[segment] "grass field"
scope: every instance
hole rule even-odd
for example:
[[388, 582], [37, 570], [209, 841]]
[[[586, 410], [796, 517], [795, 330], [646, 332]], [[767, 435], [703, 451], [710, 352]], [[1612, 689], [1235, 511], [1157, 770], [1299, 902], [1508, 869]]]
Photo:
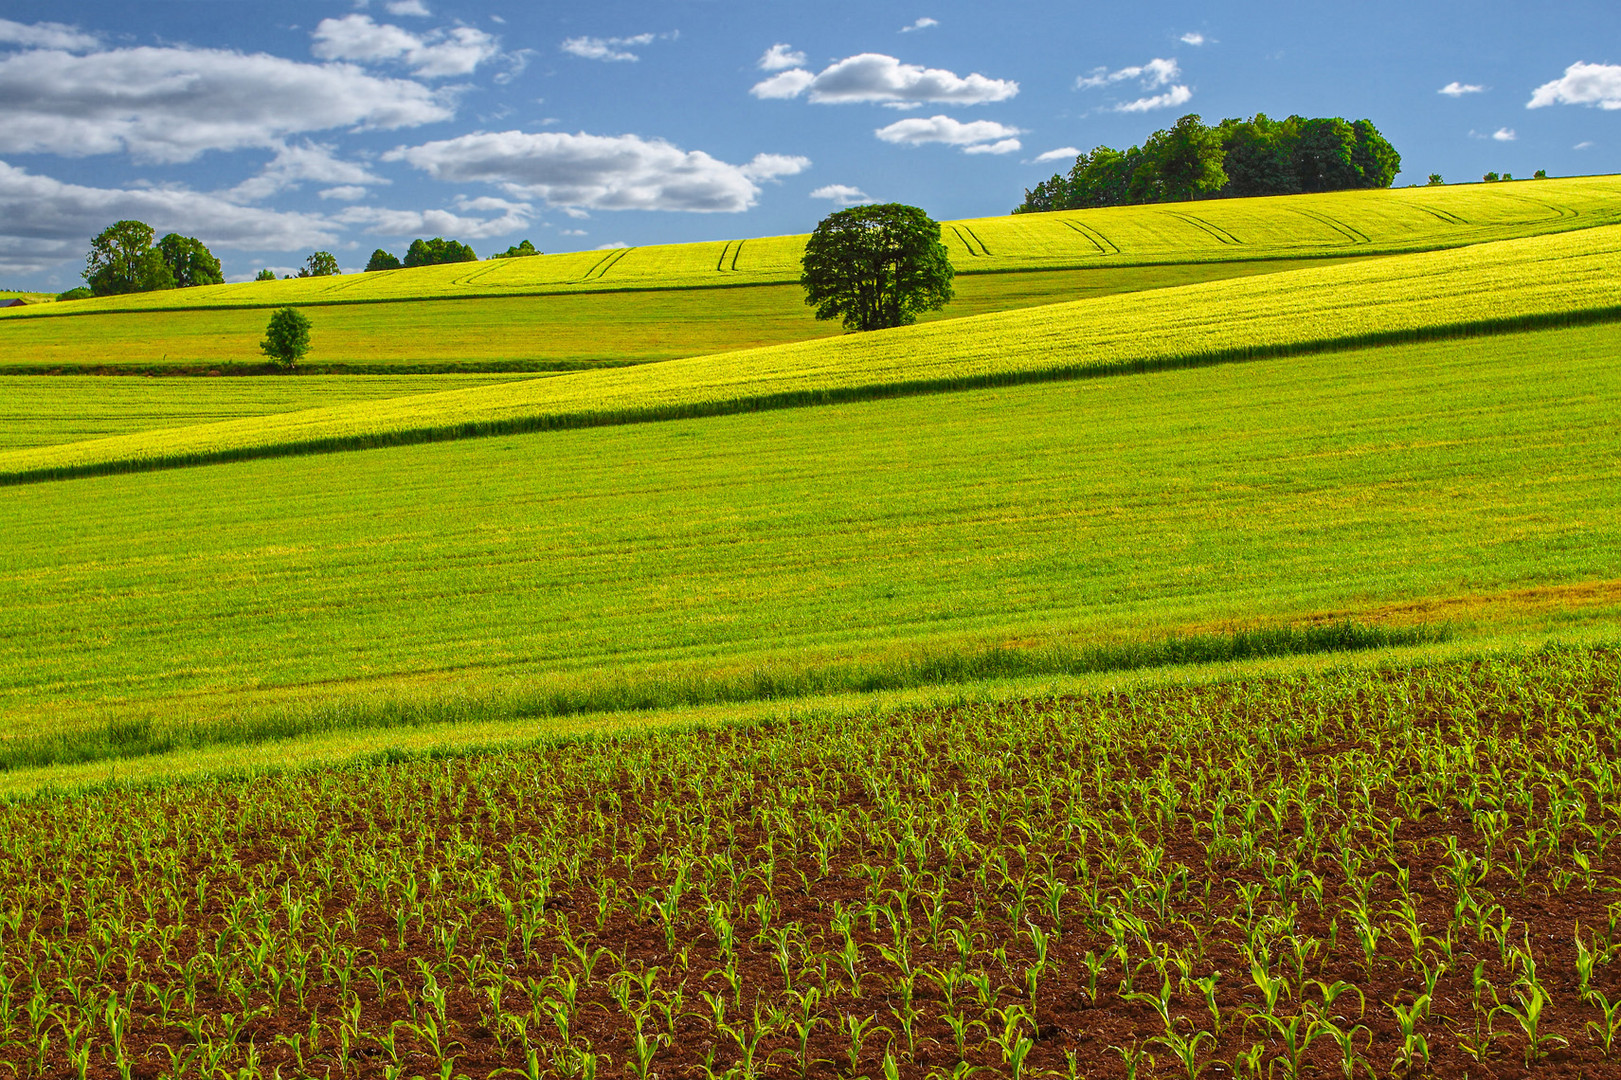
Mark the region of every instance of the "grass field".
[[[1140, 206], [943, 222], [943, 236], [956, 268], [964, 274], [1136, 263], [1178, 263], [1377, 254], [1431, 250], [1621, 222], [1621, 177], [1589, 177], [1488, 185], [1464, 185], [1206, 202], [1184, 206]], [[98, 311], [174, 310], [210, 306], [270, 306], [623, 289], [714, 287], [798, 281], [804, 235], [555, 255], [322, 278], [234, 284], [78, 301], [45, 310], [23, 309], [4, 318], [67, 317]]]
[[[609, 252], [64, 304], [71, 317], [0, 316], [0, 741], [0, 1063], [20, 1079], [737, 1080], [792, 1074], [808, 1080], [1161, 1080], [1166, 1077], [1609, 1077], [1621, 1052], [1621, 774], [1616, 767], [1621, 645], [1621, 181], [1601, 177], [946, 223], [960, 269], [961, 302], [926, 326], [826, 339], [787, 284], [802, 237]], [[326, 362], [393, 373], [137, 379], [111, 370], [245, 367], [265, 312], [229, 298], [310, 300]], [[436, 366], [555, 368], [627, 365], [554, 374], [426, 374]]]
[[1279, 621], [1339, 618], [1516, 625], [1537, 632], [1614, 622], [1620, 574], [1613, 400], [1621, 385], [1614, 330], [1600, 326], [839, 406], [251, 462], [13, 487], [0, 500], [0, 738], [160, 719], [208, 725], [251, 713], [334, 707], [360, 726], [397, 707], [433, 711], [444, 696], [486, 696], [511, 709], [561, 690], [601, 688], [632, 698], [652, 684], [857, 662], [882, 668], [938, 652], [1129, 639]]
[[[318, 371], [371, 372], [561, 369], [655, 361], [843, 334], [840, 324], [816, 321], [797, 283], [708, 290], [661, 289], [641, 292], [405, 301], [312, 308], [312, 351], [304, 366]], [[208, 309], [114, 313], [64, 320], [0, 322], [0, 372], [264, 371], [265, 358], [258, 348], [268, 318], [262, 309]], [[1309, 264], [1288, 260], [1275, 260], [976, 275], [958, 279], [956, 299], [945, 310], [923, 316], [928, 320], [1016, 309], [1077, 299], [1281, 271]]]
[[363, 404], [0, 453], [0, 481], [15, 481], [504, 432], [668, 419], [936, 390], [1164, 368], [1518, 327], [1613, 319], [1621, 312], [1621, 226], [1566, 234], [1094, 299], [839, 338]]
[[375, 400], [511, 380], [523, 376], [505, 375], [331, 376], [310, 375], [294, 379], [218, 379], [69, 376], [47, 379], [31, 376], [0, 376], [0, 448], [32, 447], [175, 426], [261, 416], [349, 402]]

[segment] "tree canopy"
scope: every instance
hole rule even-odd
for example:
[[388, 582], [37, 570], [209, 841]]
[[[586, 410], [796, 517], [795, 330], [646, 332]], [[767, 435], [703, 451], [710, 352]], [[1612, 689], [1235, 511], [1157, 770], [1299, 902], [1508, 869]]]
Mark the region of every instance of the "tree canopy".
[[1068, 174], [1057, 174], [1029, 189], [1016, 213], [1177, 201], [1216, 197], [1240, 197], [1390, 187], [1401, 168], [1401, 156], [1370, 121], [1292, 116], [1279, 122], [1259, 113], [1248, 120], [1230, 118], [1211, 128], [1196, 113], [1185, 116], [1169, 129], [1154, 133], [1140, 146], [1122, 152], [1103, 145], [1079, 156]]
[[267, 326], [266, 337], [260, 344], [260, 348], [274, 364], [285, 369], [292, 369], [307, 353], [310, 346], [310, 321], [299, 309], [289, 307], [276, 310]]
[[478, 257], [471, 247], [456, 241], [437, 237], [431, 240], [417, 239], [412, 242], [403, 261], [403, 266], [407, 268], [440, 264], [478, 261]]
[[512, 246], [504, 252], [494, 254], [490, 258], [497, 259], [524, 257], [542, 254], [528, 239], [524, 239], [517, 245]]
[[153, 242], [154, 230], [143, 222], [122, 219], [108, 227], [92, 240], [83, 276], [93, 294], [99, 296], [159, 290], [175, 287], [174, 274]]
[[298, 272], [296, 276], [302, 278], [341, 275], [341, 270], [335, 256], [328, 252], [318, 251], [313, 253], [308, 257], [304, 266]]
[[400, 259], [386, 250], [379, 248], [373, 252], [365, 268], [365, 272], [398, 269], [402, 266]]
[[834, 213], [822, 221], [811, 235], [804, 254], [801, 283], [818, 320], [841, 319], [846, 329], [864, 331], [912, 324], [919, 312], [939, 309], [953, 298], [953, 269], [940, 238], [940, 226], [919, 208], [898, 204], [856, 206]]
[[224, 280], [220, 262], [200, 240], [170, 232], [159, 241], [157, 247], [170, 270], [176, 286], [184, 288], [200, 285], [222, 284]]

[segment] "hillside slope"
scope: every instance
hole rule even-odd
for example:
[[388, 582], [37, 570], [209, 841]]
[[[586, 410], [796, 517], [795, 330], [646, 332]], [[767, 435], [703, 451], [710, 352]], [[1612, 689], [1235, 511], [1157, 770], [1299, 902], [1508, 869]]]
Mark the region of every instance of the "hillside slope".
[[[1245, 260], [1407, 252], [1457, 246], [1621, 222], [1621, 176], [1606, 176], [1492, 184], [1443, 186], [1098, 209], [944, 222], [942, 234], [958, 272], [973, 273], [1141, 263]], [[390, 300], [658, 288], [720, 287], [797, 281], [804, 235], [550, 255], [321, 278], [233, 284], [96, 299], [0, 313], [3, 318], [67, 317], [99, 311], [175, 310], [198, 307], [307, 305]]]
[[624, 369], [575, 373], [552, 378], [0, 453], [0, 483], [538, 429], [599, 425], [1148, 369], [1497, 330], [1609, 320], [1621, 316], [1621, 226], [1114, 297]]

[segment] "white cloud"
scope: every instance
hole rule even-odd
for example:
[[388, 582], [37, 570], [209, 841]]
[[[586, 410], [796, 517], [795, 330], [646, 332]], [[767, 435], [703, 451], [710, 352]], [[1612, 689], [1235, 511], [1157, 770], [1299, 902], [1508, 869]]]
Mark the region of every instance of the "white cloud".
[[656, 35], [652, 33], [645, 33], [632, 36], [608, 38], [580, 37], [565, 39], [560, 46], [563, 51], [582, 58], [607, 62], [634, 62], [640, 60], [637, 54], [627, 51], [625, 47], [641, 47], [652, 43], [660, 37], [671, 38], [677, 34]]
[[1196, 32], [1190, 32], [1182, 35], [1179, 40], [1183, 43], [1192, 46], [1200, 46], [1206, 43], [1206, 39], [1202, 33]]
[[411, 16], [420, 17], [428, 17], [432, 14], [422, 0], [393, 0], [385, 5], [387, 11], [392, 15], [399, 17]]
[[73, 52], [94, 50], [100, 46], [100, 39], [95, 36], [81, 32], [77, 27], [51, 22], [24, 24], [0, 18], [0, 44], [12, 44], [29, 48], [52, 49]]
[[993, 121], [961, 122], [942, 114], [928, 118], [912, 117], [891, 124], [874, 132], [878, 138], [887, 142], [914, 145], [937, 143], [962, 147], [965, 153], [982, 153], [1001, 154], [1016, 151], [1022, 147], [1017, 137], [1022, 130]]
[[1124, 113], [1144, 112], [1162, 108], [1181, 106], [1191, 100], [1192, 94], [1190, 88], [1184, 85], [1174, 85], [1164, 94], [1143, 97], [1113, 106], [1113, 111]]
[[499, 52], [496, 39], [484, 31], [464, 26], [435, 30], [426, 35], [418, 35], [392, 24], [379, 24], [363, 13], [323, 19], [314, 30], [312, 51], [317, 58], [377, 63], [387, 61], [403, 63], [420, 77], [442, 77], [468, 74]]
[[1437, 93], [1455, 98], [1470, 94], [1482, 93], [1487, 89], [1483, 85], [1471, 84], [1464, 84], [1455, 80], [1439, 90]]
[[1044, 152], [1033, 159], [1032, 164], [1038, 164], [1058, 160], [1073, 160], [1080, 156], [1081, 151], [1077, 148], [1072, 146], [1066, 146]]
[[600, 245], [594, 250], [603, 251], [628, 249], [631, 245], [623, 241], [616, 241], [614, 242]]
[[809, 197], [815, 199], [828, 199], [842, 207], [870, 203], [874, 200], [859, 188], [850, 185], [834, 184], [820, 187], [810, 192]]
[[1130, 66], [1110, 72], [1107, 68], [1094, 69], [1089, 75], [1080, 77], [1076, 80], [1076, 89], [1098, 88], [1130, 80], [1139, 80], [1145, 89], [1152, 89], [1171, 83], [1180, 76], [1179, 64], [1173, 59], [1155, 58], [1142, 65]]
[[397, 129], [450, 119], [454, 112], [442, 97], [413, 81], [376, 77], [348, 64], [313, 65], [271, 56], [209, 49], [140, 47], [73, 56], [59, 51], [27, 52], [0, 58], [0, 153], [53, 153], [76, 156], [126, 151], [143, 160], [183, 163], [206, 151], [278, 146], [285, 136], [342, 127]]
[[999, 155], [1016, 152], [1022, 149], [1022, 143], [1017, 138], [1009, 138], [990, 143], [966, 146], [963, 151], [966, 155], [989, 154]]
[[778, 43], [770, 47], [757, 62], [757, 66], [760, 70], [773, 72], [803, 66], [807, 60], [804, 52], [793, 50], [788, 44]]
[[323, 189], [318, 192], [319, 197], [324, 200], [335, 200], [352, 202], [365, 197], [369, 192], [368, 187], [357, 185], [342, 185], [334, 187]]
[[1587, 140], [1574, 145], [1572, 149], [1579, 151], [1586, 150], [1592, 148], [1595, 144], [1592, 140]]
[[1178, 63], [1173, 59], [1155, 58], [1144, 64], [1131, 66], [1112, 71], [1105, 68], [1095, 69], [1087, 75], [1076, 78], [1076, 89], [1093, 89], [1111, 86], [1135, 80], [1143, 91], [1150, 91], [1164, 87], [1169, 88], [1159, 94], [1147, 94], [1133, 100], [1113, 105], [1111, 111], [1126, 113], [1144, 112], [1184, 104], [1192, 98], [1190, 87], [1174, 82], [1182, 76]]
[[[389, 183], [357, 163], [342, 161], [335, 157], [336, 146], [306, 141], [298, 145], [284, 145], [278, 148], [275, 157], [258, 175], [221, 194], [235, 202], [253, 202], [262, 200], [306, 181], [340, 186], [345, 190], [359, 190], [363, 195], [367, 186]], [[323, 193], [323, 198], [344, 198], [348, 196], [330, 196]]]
[[316, 215], [246, 207], [220, 197], [182, 188], [107, 189], [70, 184], [0, 162], [0, 273], [35, 273], [68, 260], [81, 261], [91, 238], [118, 219], [137, 219], [152, 225], [159, 235], [173, 230], [196, 237], [214, 249], [287, 250], [325, 247], [338, 237], [330, 221]]
[[781, 72], [755, 85], [750, 92], [759, 99], [788, 99], [800, 96], [815, 80], [815, 76], [803, 69], [795, 69]]
[[559, 231], [559, 236], [570, 236], [572, 237], [589, 235], [586, 230], [576, 229], [564, 229]]
[[[489, 198], [473, 199], [459, 198], [452, 203], [456, 212], [445, 210], [397, 210], [373, 207], [349, 207], [339, 213], [335, 220], [362, 229], [370, 235], [390, 237], [447, 236], [465, 241], [505, 235], [528, 227], [533, 222], [533, 208], [530, 204]], [[496, 212], [496, 217], [470, 216]]]
[[1608, 110], [1621, 109], [1621, 65], [1606, 65], [1578, 62], [1569, 66], [1561, 78], [1544, 84], [1535, 90], [1526, 108], [1538, 108], [1556, 104], [1578, 104], [1595, 105]]
[[803, 70], [785, 71], [752, 87], [751, 93], [760, 98], [790, 98], [808, 91], [810, 102], [824, 104], [875, 103], [912, 106], [923, 103], [979, 104], [1005, 100], [1018, 94], [1020, 84], [1011, 80], [992, 79], [976, 73], [963, 77], [942, 69], [926, 69], [883, 54], [863, 53], [836, 62], [814, 76]]
[[1499, 129], [1491, 136], [1495, 141], [1506, 142], [1511, 142], [1517, 139], [1516, 132], [1512, 129], [1504, 127]]
[[809, 165], [808, 159], [762, 154], [743, 167], [727, 163], [700, 151], [685, 151], [665, 141], [632, 135], [606, 136], [578, 133], [505, 131], [492, 133], [480, 132], [391, 151], [384, 160], [403, 160], [438, 180], [457, 183], [484, 182], [497, 184], [517, 197], [537, 199], [566, 212], [582, 213], [586, 210], [673, 210], [695, 212], [740, 212], [755, 205], [761, 180], [796, 172]]
[[904, 33], [919, 31], [939, 26], [938, 20], [930, 17], [920, 17], [911, 24], [902, 28], [899, 32]]
[[795, 175], [807, 169], [811, 163], [809, 158], [795, 155], [759, 154], [747, 164], [741, 167], [740, 171], [747, 177], [754, 180], [775, 180], [783, 176]]

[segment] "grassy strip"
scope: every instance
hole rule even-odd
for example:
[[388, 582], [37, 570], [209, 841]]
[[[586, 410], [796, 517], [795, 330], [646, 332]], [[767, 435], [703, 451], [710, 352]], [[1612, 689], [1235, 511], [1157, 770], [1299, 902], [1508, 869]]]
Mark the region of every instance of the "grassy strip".
[[1621, 226], [1479, 246], [1460, 252], [1429, 253], [1110, 297], [608, 371], [577, 373], [550, 379], [113, 438], [0, 455], [0, 483], [552, 429], [600, 426], [1134, 372], [1615, 321], [1621, 312]]
[[1621, 322], [1621, 305], [1579, 311], [1543, 313], [1281, 344], [1259, 344], [1165, 356], [937, 378], [828, 387], [615, 410], [544, 413], [365, 432], [319, 438], [4, 471], [0, 465], [0, 486], [163, 470], [218, 463], [319, 454], [497, 436], [690, 419], [1011, 386], [1188, 369], [1225, 364], [1553, 329], [1561, 329]]
[[686, 707], [784, 700], [836, 693], [869, 693], [1042, 675], [1078, 675], [1169, 666], [1376, 649], [1447, 641], [1452, 633], [1445, 627], [1379, 627], [1346, 622], [1302, 627], [1270, 627], [1225, 634], [1178, 635], [1153, 641], [1024, 649], [995, 646], [978, 651], [929, 654], [877, 664], [835, 664], [792, 670], [762, 668], [737, 676], [695, 674], [687, 677], [621, 680], [586, 686], [486, 696], [328, 703], [243, 716], [221, 724], [168, 724], [148, 719], [109, 722], [99, 728], [18, 738], [0, 744], [0, 771], [133, 758], [222, 745], [244, 745], [344, 731], [576, 716], [609, 712], [642, 712]]

